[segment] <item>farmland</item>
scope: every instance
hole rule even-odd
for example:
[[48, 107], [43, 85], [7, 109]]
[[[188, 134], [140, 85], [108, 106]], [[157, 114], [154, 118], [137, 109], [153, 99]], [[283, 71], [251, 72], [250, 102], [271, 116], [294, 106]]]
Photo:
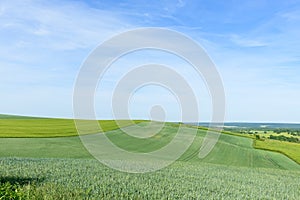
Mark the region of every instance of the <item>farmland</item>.
[[[1, 177], [7, 180], [12, 180], [16, 181], [21, 180], [28, 182], [20, 186], [24, 192], [24, 196], [29, 193], [31, 199], [71, 199], [147, 199], [211, 199], [297, 199], [300, 194], [300, 173], [295, 171], [261, 168], [249, 168], [217, 165], [204, 163], [182, 162], [178, 161], [169, 167], [154, 173], [138, 174], [130, 174], [118, 172], [103, 166], [96, 161], [91, 159], [55, 159], [3, 158], [0, 159], [1, 169]], [[30, 180], [30, 186], [27, 184]]]
[[225, 130], [223, 133], [240, 136], [242, 137], [253, 138], [253, 147], [259, 149], [267, 150], [281, 153], [287, 156], [292, 159], [300, 165], [300, 155], [299, 151], [300, 145], [300, 124], [268, 123], [226, 123], [227, 127], [225, 125]]
[[296, 162], [300, 164], [300, 144], [298, 143], [293, 143], [281, 141], [273, 140], [266, 140], [262, 141], [260, 140], [256, 140], [254, 144], [254, 147], [259, 149], [263, 149], [272, 151], [276, 151], [282, 153], [296, 161]]
[[[225, 123], [225, 128], [224, 126], [225, 131], [229, 131], [247, 135], [253, 135], [258, 136], [263, 139], [269, 139], [287, 141], [298, 143], [300, 143], [300, 124], [293, 123], [288, 124], [280, 123]], [[208, 125], [206, 124], [202, 124], [206, 126]], [[292, 139], [293, 140], [288, 140], [288, 139]]]
[[[0, 115], [0, 137], [15, 137], [19, 138], [42, 137], [61, 137], [74, 136], [78, 136], [77, 130], [73, 119], [61, 119], [41, 118], [25, 117], [6, 115]], [[115, 120], [100, 120], [99, 123], [104, 131], [108, 131], [120, 128], [119, 127]], [[119, 123], [123, 126], [127, 126], [133, 123], [137, 123], [141, 121], [137, 120], [134, 122], [127, 120], [119, 120]], [[95, 133], [92, 129], [90, 133]]]
[[[170, 166], [156, 172], [141, 174], [134, 174], [119, 172], [101, 164], [92, 157], [83, 146], [78, 136], [68, 136], [64, 134], [64, 128], [71, 131], [71, 121], [59, 119], [9, 119], [5, 118], [0, 129], [11, 131], [3, 133], [0, 139], [0, 174], [1, 196], [6, 193], [27, 199], [157, 199], [272, 199], [297, 199], [300, 195], [300, 165], [282, 154], [275, 152], [261, 150], [253, 148], [252, 143], [253, 139], [234, 135], [222, 134], [217, 144], [211, 153], [204, 159], [198, 159], [199, 149], [206, 133], [204, 129], [199, 129], [191, 146], [179, 159]], [[131, 152], [149, 152], [160, 148], [171, 141], [179, 126], [171, 123], [166, 123], [163, 129], [156, 135], [147, 139], [129, 137], [116, 127], [115, 123], [111, 121], [102, 121], [106, 128], [105, 135], [118, 146]], [[47, 132], [48, 137], [39, 137], [37, 130], [34, 138], [24, 136], [34, 136], [29, 134], [31, 127], [40, 127], [41, 122], [51, 125], [60, 124], [59, 131], [61, 138], [55, 134], [56, 129]], [[11, 126], [21, 123], [25, 124], [30, 122], [31, 126], [21, 127], [17, 130], [24, 130], [23, 137], [16, 137], [20, 134], [6, 127], [10, 124], [6, 120], [16, 121]], [[146, 126], [148, 122], [144, 121], [136, 121], [140, 127]], [[185, 125], [184, 129], [188, 135], [191, 127]], [[83, 136], [93, 138], [95, 134]], [[126, 127], [131, 128], [129, 121]]]

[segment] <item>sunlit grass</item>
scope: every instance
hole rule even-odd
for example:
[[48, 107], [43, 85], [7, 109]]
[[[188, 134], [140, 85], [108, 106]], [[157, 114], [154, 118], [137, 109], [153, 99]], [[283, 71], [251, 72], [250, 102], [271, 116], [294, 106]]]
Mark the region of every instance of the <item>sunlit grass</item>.
[[289, 157], [295, 161], [299, 164], [300, 164], [300, 144], [298, 143], [284, 142], [286, 141], [268, 140], [270, 139], [262, 141], [260, 140], [255, 140], [254, 144], [253, 145], [255, 148], [273, 151], [279, 152]]

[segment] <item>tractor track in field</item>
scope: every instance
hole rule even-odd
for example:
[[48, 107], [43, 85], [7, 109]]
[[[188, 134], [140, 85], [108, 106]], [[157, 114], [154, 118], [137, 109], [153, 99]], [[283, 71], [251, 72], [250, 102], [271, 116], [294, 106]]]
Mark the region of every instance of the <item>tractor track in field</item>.
[[279, 164], [266, 154], [265, 153], [264, 158], [275, 166], [279, 168], [280, 169], [286, 169]]

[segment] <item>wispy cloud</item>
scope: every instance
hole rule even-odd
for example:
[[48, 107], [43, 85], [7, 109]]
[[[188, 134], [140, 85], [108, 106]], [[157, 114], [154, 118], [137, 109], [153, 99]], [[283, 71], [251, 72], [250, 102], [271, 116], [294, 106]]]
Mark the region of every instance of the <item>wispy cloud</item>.
[[267, 43], [264, 42], [258, 39], [247, 38], [239, 36], [239, 35], [234, 34], [230, 36], [230, 40], [237, 45], [243, 47], [260, 47], [267, 46]]
[[[0, 19], [2, 31], [11, 32], [18, 32], [19, 36], [16, 39], [16, 35], [10, 39], [16, 42], [23, 40], [34, 42], [39, 47], [48, 48], [52, 48], [55, 50], [69, 50], [94, 46], [95, 43], [100, 42], [106, 37], [131, 26], [128, 23], [119, 18], [116, 14], [103, 10], [93, 9], [82, 3], [67, 3], [69, 2], [54, 3], [48, 2], [38, 3], [34, 1], [4, 1], [2, 4], [3, 9], [1, 18]], [[47, 41], [46, 43], [42, 41]]]
[[[296, 1], [246, 1], [238, 6], [236, 1], [175, 1], [171, 0], [152, 2], [144, 0], [140, 1], [67, 1], [1, 0], [0, 5], [0, 77], [1, 98], [0, 112], [13, 112], [22, 114], [63, 115], [71, 116], [72, 87], [81, 63], [86, 58], [90, 51], [103, 41], [120, 32], [136, 27], [151, 26], [166, 27], [185, 33], [205, 47], [207, 52], [216, 64], [223, 78], [228, 100], [228, 120], [258, 120], [267, 121], [278, 120], [299, 121], [296, 113], [300, 112], [299, 96], [300, 81], [298, 80], [300, 59], [299, 55], [300, 49], [300, 4]], [[188, 66], [173, 58], [162, 58], [161, 61], [172, 66], [186, 77], [193, 84], [193, 88], [201, 96], [203, 90], [197, 90], [200, 81], [187, 70]], [[129, 67], [142, 61], [149, 62], [158, 58], [147, 53], [135, 60], [133, 56], [118, 65]], [[107, 78], [109, 84], [113, 84], [119, 72], [113, 71]], [[160, 96], [153, 93], [139, 98], [141, 102], [148, 98]], [[291, 114], [281, 114], [287, 109]], [[266, 111], [258, 116], [261, 110]]]
[[[98, 44], [107, 38], [131, 26], [128, 22], [119, 17], [117, 13], [99, 9], [94, 9], [83, 3], [78, 2], [56, 1], [50, 2], [25, 0], [27, 1], [1, 1], [0, 6], [0, 44], [0, 73], [1, 99], [0, 112], [34, 115], [71, 116], [72, 112], [71, 108], [72, 98], [73, 83], [81, 63], [91, 50]], [[45, 106], [50, 103], [52, 106]]]

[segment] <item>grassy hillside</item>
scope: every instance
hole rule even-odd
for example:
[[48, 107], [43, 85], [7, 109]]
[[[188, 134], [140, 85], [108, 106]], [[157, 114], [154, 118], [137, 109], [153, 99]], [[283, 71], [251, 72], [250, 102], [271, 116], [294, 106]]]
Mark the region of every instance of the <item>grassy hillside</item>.
[[[59, 119], [37, 118], [31, 118], [12, 116], [3, 116], [0, 119], [0, 137], [15, 137], [22, 138], [35, 137], [56, 137], [77, 136], [78, 134], [74, 122], [74, 120], [70, 119]], [[100, 120], [99, 123], [104, 131], [108, 131], [120, 128], [119, 127], [115, 120]], [[128, 120], [122, 120], [121, 125], [123, 126], [127, 126], [132, 124], [132, 122]], [[97, 131], [91, 129], [90, 133], [96, 133]], [[136, 123], [140, 122], [137, 119], [135, 122]]]
[[297, 162], [299, 165], [300, 163], [300, 144], [298, 143], [294, 143], [282, 141], [272, 140], [265, 140], [263, 141], [259, 140], [255, 140], [253, 146], [258, 149], [270, 150], [271, 151], [279, 152], [291, 158]]
[[56, 137], [52, 138], [0, 138], [0, 157], [18, 157], [39, 158], [92, 158], [80, 141], [79, 137]]
[[[244, 134], [233, 132], [227, 131], [223, 131], [221, 132], [227, 135], [232, 135], [247, 138], [251, 138], [253, 142], [252, 145], [254, 148], [259, 149], [276, 152], [283, 154], [287, 156], [299, 164], [300, 164], [300, 144], [298, 143], [288, 142], [284, 141], [272, 140], [269, 139], [259, 140], [256, 139], [255, 135], [251, 134]], [[207, 129], [208, 128], [202, 127], [199, 128], [203, 129]], [[280, 125], [284, 126], [281, 124], [280, 124]]]
[[[202, 129], [197, 129], [197, 134], [191, 146], [179, 159], [170, 166], [154, 173], [138, 174], [122, 173], [111, 169], [101, 164], [92, 157], [83, 146], [78, 136], [66, 137], [53, 137], [43, 138], [39, 137], [31, 138], [0, 138], [0, 198], [10, 198], [6, 195], [12, 195], [25, 199], [156, 199], [258, 199], [297, 199], [300, 195], [300, 165], [283, 155], [278, 153], [255, 149], [252, 146], [252, 139], [233, 135], [222, 134], [217, 144], [211, 153], [202, 160], [197, 157], [206, 131]], [[105, 133], [112, 142], [123, 149], [134, 152], [147, 152], [156, 150], [168, 144], [176, 134], [178, 125], [169, 123], [157, 134], [147, 139], [134, 138], [119, 130], [113, 121], [103, 121], [107, 128]], [[24, 135], [30, 135], [30, 127], [35, 127], [31, 130], [42, 130], [42, 123], [46, 129], [53, 127], [52, 131], [43, 133], [52, 137], [56, 126], [59, 136], [66, 134], [66, 127], [74, 128], [70, 120], [48, 119], [23, 119], [11, 120], [16, 123], [2, 123], [13, 127], [18, 121], [23, 125], [23, 130], [27, 130]], [[143, 134], [151, 134], [155, 131], [155, 127], [145, 129]], [[190, 135], [191, 127], [184, 126], [185, 136]], [[138, 121], [140, 127], [146, 126], [149, 122]], [[125, 130], [136, 131], [132, 126], [126, 126]], [[95, 134], [81, 136], [97, 139]], [[32, 126], [24, 126], [27, 122]], [[12, 132], [6, 132], [7, 137]]]
[[0, 119], [38, 119], [41, 117], [33, 117], [27, 116], [13, 115], [4, 114], [0, 114]]
[[[193, 143], [184, 155], [180, 159], [181, 161], [200, 162], [247, 167], [260, 167], [286, 169], [300, 169], [300, 166], [290, 159], [283, 155], [278, 153], [254, 149], [252, 146], [252, 139], [248, 138], [239, 137], [231, 135], [222, 134], [217, 144], [213, 150], [205, 159], [201, 160], [198, 157], [199, 150], [206, 132], [200, 129]], [[52, 158], [92, 158], [85, 149], [80, 141], [79, 137], [67, 137], [63, 138], [0, 138], [0, 157], [10, 157], [12, 156], [19, 157]], [[134, 152], [144, 152], [144, 153], [156, 150], [164, 146], [171, 141], [177, 131], [178, 127], [169, 123], [162, 129], [160, 133], [148, 139], [137, 138], [129, 136], [119, 129], [110, 131], [105, 133], [114, 144], [126, 150]], [[89, 137], [93, 141], [97, 141], [96, 135], [84, 136]], [[184, 130], [188, 135], [191, 128], [185, 126]], [[147, 124], [147, 122], [142, 122], [140, 126]], [[147, 131], [152, 132], [149, 127]]]
[[266, 167], [284, 169], [300, 169], [300, 165], [293, 161], [294, 160], [287, 159], [287, 157], [282, 154], [275, 152], [265, 151], [254, 149], [252, 145], [253, 140], [251, 139], [241, 137], [237, 137], [229, 135], [222, 135], [218, 143], [210, 155], [209, 155], [203, 160], [206, 162], [227, 165], [231, 165], [249, 167]]

